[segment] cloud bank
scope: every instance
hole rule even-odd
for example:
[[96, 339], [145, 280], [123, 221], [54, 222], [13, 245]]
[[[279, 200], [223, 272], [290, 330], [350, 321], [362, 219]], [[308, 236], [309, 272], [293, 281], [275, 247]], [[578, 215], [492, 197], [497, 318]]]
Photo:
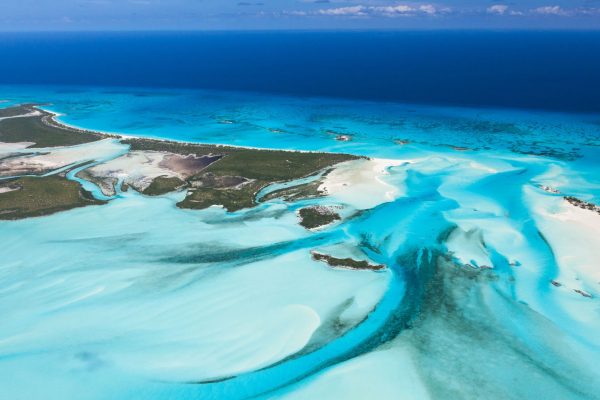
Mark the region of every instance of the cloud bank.
[[366, 17], [370, 16], [377, 17], [391, 17], [414, 16], [422, 15], [427, 16], [432, 16], [452, 12], [451, 7], [442, 7], [426, 3], [420, 4], [399, 4], [384, 6], [375, 6], [359, 5], [319, 9], [311, 13], [305, 13], [305, 15], [347, 16], [354, 17]]
[[[406, 17], [452, 15], [464, 15], [473, 16], [485, 14], [498, 17], [526, 17], [543, 16], [570, 17], [596, 15], [600, 16], [600, 7], [583, 7], [567, 8], [557, 5], [546, 5], [533, 8], [526, 8], [503, 4], [493, 4], [487, 7], [469, 7], [451, 7], [443, 5], [430, 3], [397, 3], [390, 5], [374, 5], [360, 4], [345, 6], [321, 8], [310, 11], [297, 11], [289, 12], [288, 15], [319, 16], [363, 18], [372, 17]], [[312, 4], [327, 4], [335, 2], [335, 0], [314, 0]]]

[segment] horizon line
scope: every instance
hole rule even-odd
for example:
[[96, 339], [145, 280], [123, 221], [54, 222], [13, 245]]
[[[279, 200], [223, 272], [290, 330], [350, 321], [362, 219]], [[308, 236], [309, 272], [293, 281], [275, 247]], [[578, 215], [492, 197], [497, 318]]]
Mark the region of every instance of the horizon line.
[[459, 27], [393, 28], [269, 28], [221, 29], [201, 28], [197, 29], [191, 28], [182, 29], [172, 28], [148, 29], [113, 29], [109, 28], [105, 29], [47, 29], [25, 30], [4, 30], [0, 29], [0, 34], [11, 33], [17, 34], [38, 33], [149, 33], [269, 33], [273, 32], [282, 33], [359, 33], [380, 32], [384, 33], [405, 32], [504, 32], [600, 32], [600, 26], [596, 27], [493, 27], [489, 28], [475, 27]]

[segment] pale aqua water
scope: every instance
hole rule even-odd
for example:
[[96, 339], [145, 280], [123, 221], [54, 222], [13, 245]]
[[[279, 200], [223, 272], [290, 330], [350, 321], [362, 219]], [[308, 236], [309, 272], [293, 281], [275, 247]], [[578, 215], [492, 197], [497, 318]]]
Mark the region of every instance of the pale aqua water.
[[[228, 399], [287, 395], [314, 382], [322, 373], [375, 350], [395, 346], [420, 332], [418, 320], [437, 321], [442, 332], [457, 329], [456, 314], [494, 325], [484, 346], [473, 345], [474, 336], [465, 325], [451, 347], [429, 353], [412, 342], [404, 343], [428, 358], [417, 366], [433, 397], [444, 397], [445, 374], [451, 375], [467, 399], [477, 385], [487, 397], [594, 398], [598, 392], [597, 372], [589, 367], [600, 354], [600, 344], [594, 331], [598, 326], [598, 285], [581, 275], [581, 287], [594, 296], [589, 300], [550, 285], [564, 270], [546, 236], [554, 233], [538, 226], [536, 213], [543, 201], [561, 201], [559, 196], [541, 191], [536, 185], [555, 183], [564, 194], [600, 201], [600, 116], [489, 109], [445, 108], [313, 98], [296, 98], [221, 92], [19, 87], [0, 87], [1, 107], [23, 102], [50, 102], [46, 108], [63, 114], [60, 121], [89, 129], [176, 140], [274, 148], [343, 152], [412, 162], [391, 168], [385, 181], [405, 194], [323, 231], [309, 234], [297, 225], [293, 211], [305, 205], [333, 200], [312, 200], [286, 204], [279, 201], [266, 202], [254, 209], [227, 214], [220, 210], [184, 211], [173, 206], [182, 193], [155, 198], [122, 192], [106, 206], [81, 209], [23, 221], [1, 222], [0, 310], [7, 319], [0, 329], [0, 384], [11, 398], [209, 398]], [[268, 303], [298, 304], [343, 305], [354, 292], [378, 298], [376, 307], [351, 322], [352, 330], [320, 332], [320, 341], [298, 353], [259, 362], [261, 347], [270, 348], [278, 340], [276, 334], [221, 354], [227, 335], [238, 333], [241, 344], [263, 329], [276, 332], [276, 308]], [[498, 278], [483, 284], [478, 301], [431, 287], [439, 255], [447, 253], [447, 234], [456, 226], [480, 232]], [[374, 261], [390, 266], [390, 272], [331, 271], [308, 258], [309, 249], [331, 246], [351, 246]], [[481, 363], [477, 377], [465, 373], [453, 375], [451, 365], [464, 357]], [[459, 299], [455, 306], [433, 312], [428, 306], [431, 294]], [[323, 326], [344, 315], [339, 310], [321, 314]], [[250, 317], [237, 310], [243, 302], [258, 302]], [[336, 134], [354, 135], [351, 142], [335, 141]], [[579, 313], [573, 314], [572, 301], [581, 302]], [[101, 194], [88, 182], [82, 182], [97, 195]], [[241, 365], [234, 373], [227, 365]], [[450, 146], [467, 147], [459, 152]]]

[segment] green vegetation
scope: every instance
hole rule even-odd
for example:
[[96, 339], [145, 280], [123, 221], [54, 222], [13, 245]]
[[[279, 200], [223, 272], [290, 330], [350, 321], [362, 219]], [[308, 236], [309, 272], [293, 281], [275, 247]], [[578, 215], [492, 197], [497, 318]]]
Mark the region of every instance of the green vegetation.
[[87, 169], [83, 169], [76, 174], [77, 177], [85, 180], [95, 184], [100, 188], [105, 195], [110, 196], [114, 196], [116, 193], [115, 186], [118, 181], [116, 178], [111, 177], [103, 178], [99, 178], [90, 173]]
[[212, 154], [220, 154], [220, 151], [216, 151], [217, 149], [228, 148], [213, 145], [193, 144], [182, 142], [169, 141], [135, 138], [130, 139], [123, 139], [121, 142], [130, 146], [130, 151], [163, 151], [183, 155], [195, 154], [197, 156]]
[[272, 182], [302, 178], [322, 169], [340, 162], [357, 159], [361, 157], [345, 154], [289, 151], [261, 149], [240, 148], [236, 147], [211, 145], [193, 144], [145, 139], [128, 139], [121, 142], [131, 145], [131, 150], [142, 150], [167, 151], [183, 155], [194, 154], [198, 156], [212, 154], [224, 155], [222, 159], [210, 165], [202, 172], [211, 172], [217, 175], [242, 176], [249, 179], [254, 179]]
[[15, 117], [13, 116], [23, 115], [28, 113], [31, 112], [30, 107], [29, 109], [27, 105], [23, 105], [21, 106], [17, 106], [4, 108], [0, 108], [0, 118]]
[[262, 197], [261, 201], [268, 201], [276, 198], [280, 198], [286, 201], [295, 201], [300, 200], [320, 197], [325, 195], [325, 193], [319, 189], [322, 184], [324, 179], [332, 170], [331, 168], [322, 174], [320, 178], [310, 182], [273, 191]]
[[320, 197], [325, 195], [319, 188], [322, 183], [321, 179], [313, 182], [303, 184], [286, 188], [279, 189], [269, 193], [262, 197], [261, 201], [266, 201], [278, 198], [280, 198], [286, 201], [294, 201]]
[[[278, 182], [284, 182], [306, 177], [340, 162], [361, 158], [354, 155], [241, 148], [228, 146], [194, 144], [144, 139], [122, 139], [122, 143], [130, 145], [132, 150], [169, 152], [186, 156], [191, 154], [199, 157], [209, 155], [222, 157], [184, 181], [178, 178], [164, 176], [155, 178], [143, 193], [147, 195], [160, 195], [182, 188], [189, 188], [187, 197], [177, 205], [182, 208], [201, 209], [220, 204], [230, 212], [255, 206], [257, 192], [268, 185]], [[0, 192], [0, 211], [2, 219], [14, 219], [47, 214], [76, 207], [104, 203], [95, 200], [76, 183], [59, 176], [39, 178], [25, 177], [0, 183], [0, 187], [12, 184], [16, 190], [5, 189]], [[36, 111], [41, 115], [0, 120], [0, 141], [11, 142], [35, 142], [34, 147], [45, 147], [75, 145], [114, 136], [67, 127], [55, 122], [51, 113], [36, 109], [33, 105], [23, 105], [3, 112], [22, 115]], [[115, 178], [105, 179], [101, 177], [93, 177], [84, 170], [77, 175], [92, 181], [108, 192], [114, 191]], [[302, 186], [296, 195], [318, 192], [318, 182]]]
[[12, 118], [0, 120], [0, 141], [5, 142], [34, 142], [31, 148], [64, 146], [75, 145], [95, 141], [109, 136], [94, 132], [86, 131], [68, 127], [59, 124], [54, 121], [52, 114], [41, 110], [38, 110], [32, 106], [19, 106], [2, 110], [6, 113], [13, 114], [9, 116], [29, 114], [34, 111], [39, 111], [40, 115], [36, 116]]
[[95, 204], [104, 204], [105, 202], [96, 200], [76, 182], [70, 181], [63, 177], [57, 175], [45, 177], [24, 177], [0, 181], [0, 220], [11, 220], [52, 214], [57, 212]]
[[210, 173], [204, 173], [200, 176], [196, 175], [193, 181], [191, 181], [193, 187], [216, 188], [228, 188], [239, 187], [243, 184], [251, 182], [251, 181], [243, 177], [237, 176], [219, 176], [209, 172]]
[[150, 195], [160, 195], [168, 193], [176, 190], [184, 186], [187, 183], [176, 177], [170, 177], [162, 176], [154, 179], [150, 185], [143, 191], [143, 194]]
[[335, 212], [329, 208], [320, 206], [316, 206], [310, 207], [303, 208], [299, 210], [300, 221], [300, 225], [308, 229], [312, 229], [327, 225], [341, 219], [340, 215]]
[[376, 265], [368, 263], [367, 261], [358, 261], [351, 258], [345, 258], [343, 259], [337, 258], [313, 251], [311, 253], [314, 260], [318, 261], [322, 261], [333, 267], [337, 267], [350, 269], [363, 270], [371, 270], [378, 271], [382, 270], [386, 268], [386, 266], [381, 264]]
[[595, 204], [588, 202], [582, 200], [572, 196], [565, 196], [564, 199], [571, 204], [577, 207], [598, 213], [599, 215], [600, 213], [600, 206], [596, 206]]
[[245, 208], [249, 208], [255, 206], [255, 194], [266, 184], [261, 181], [253, 181], [238, 188], [221, 189], [213, 188], [205, 188], [191, 189], [187, 197], [181, 202], [177, 204], [180, 208], [201, 209], [207, 208], [213, 205], [221, 205], [227, 210], [231, 212]]
[[[165, 151], [185, 155], [193, 154], [197, 156], [208, 155], [223, 155], [221, 159], [211, 164], [200, 173], [188, 179], [188, 185], [194, 187], [183, 201], [178, 203], [178, 207], [199, 209], [206, 208], [212, 205], [222, 205], [229, 211], [234, 211], [256, 205], [255, 197], [259, 190], [272, 183], [288, 181], [305, 177], [315, 173], [325, 168], [341, 162], [361, 158], [353, 155], [310, 152], [301, 152], [240, 148], [227, 146], [205, 145], [143, 139], [128, 139], [121, 142], [131, 145], [131, 150], [158, 151]], [[228, 187], [221, 185], [208, 183], [207, 174], [211, 175], [211, 182], [221, 182], [234, 178], [243, 179], [251, 182]], [[199, 181], [203, 183], [199, 186], [192, 184]]]

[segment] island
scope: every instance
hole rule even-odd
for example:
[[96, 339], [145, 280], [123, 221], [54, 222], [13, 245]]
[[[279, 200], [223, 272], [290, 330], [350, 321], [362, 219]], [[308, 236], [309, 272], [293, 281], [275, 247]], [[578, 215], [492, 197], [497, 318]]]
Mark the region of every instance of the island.
[[337, 268], [356, 270], [362, 270], [381, 271], [386, 269], [386, 266], [381, 264], [372, 264], [367, 261], [363, 260], [356, 260], [352, 258], [338, 258], [313, 250], [311, 253], [313, 259], [317, 261], [321, 261], [327, 264], [332, 267]]
[[[131, 188], [145, 195], [155, 196], [177, 191], [185, 191], [185, 197], [176, 204], [179, 208], [202, 209], [219, 205], [230, 212], [257, 206], [257, 192], [269, 185], [296, 180], [326, 171], [337, 164], [362, 158], [350, 154], [259, 149], [219, 145], [197, 144], [108, 134], [68, 126], [58, 121], [55, 114], [44, 110], [37, 104], [25, 104], [2, 109], [0, 115], [0, 219], [16, 219], [45, 215], [78, 207], [105, 204], [107, 200], [97, 198], [81, 186], [80, 179], [95, 184], [109, 200], [119, 192]], [[317, 218], [315, 211], [304, 211], [308, 220]], [[310, 195], [317, 189], [309, 185], [310, 190], [304, 195]], [[322, 215], [319, 219], [334, 217]], [[295, 192], [293, 198], [298, 198], [299, 194]]]
[[590, 202], [585, 201], [580, 199], [573, 196], [565, 196], [564, 199], [570, 204], [576, 207], [594, 212], [600, 215], [600, 206], [598, 206]]
[[300, 225], [308, 229], [317, 229], [328, 225], [336, 221], [341, 220], [341, 216], [330, 207], [320, 206], [312, 206], [310, 207], [306, 207], [299, 210], [298, 214], [300, 218]]

